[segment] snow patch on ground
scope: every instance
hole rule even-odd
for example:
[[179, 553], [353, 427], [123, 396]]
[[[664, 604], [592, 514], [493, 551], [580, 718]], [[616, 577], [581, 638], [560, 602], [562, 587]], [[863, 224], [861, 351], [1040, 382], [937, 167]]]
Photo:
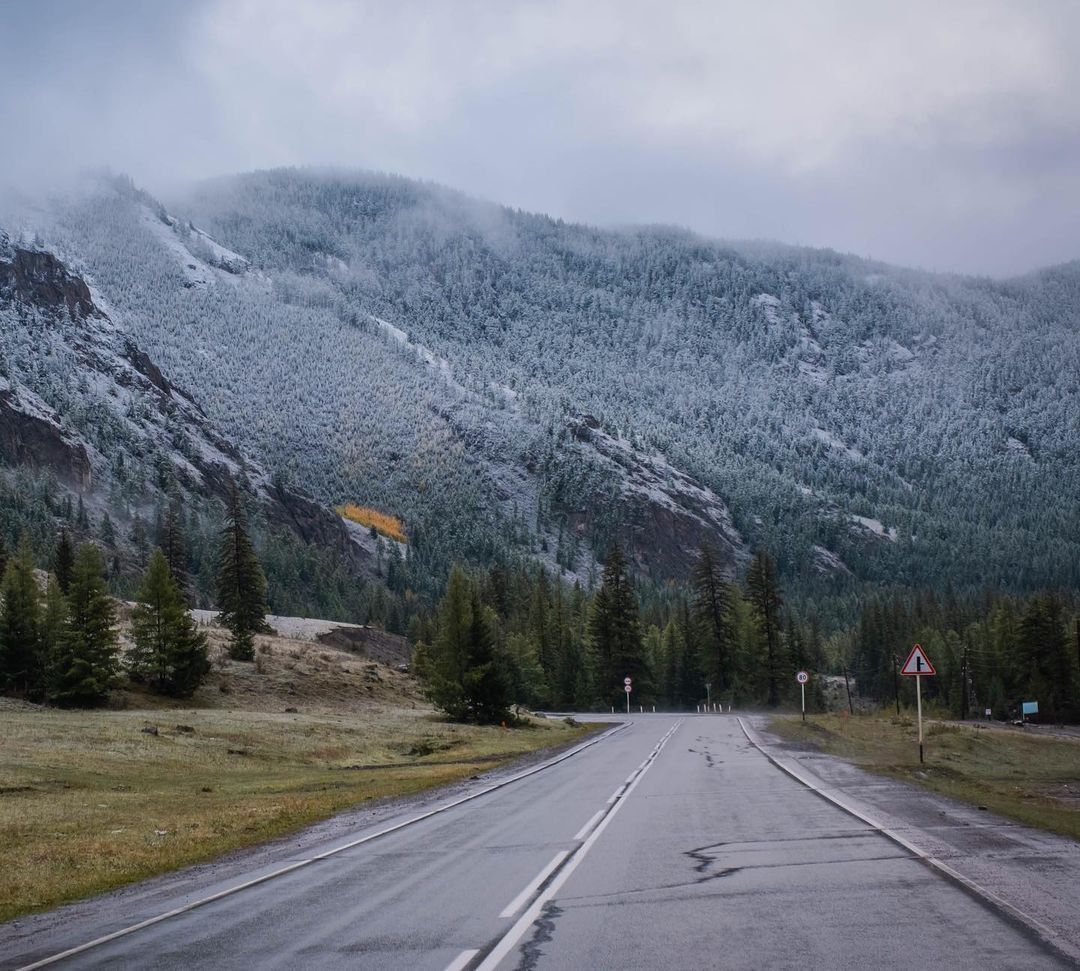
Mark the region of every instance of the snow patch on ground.
[[1008, 453], [1025, 457], [1030, 458], [1032, 457], [1029, 446], [1015, 437], [1009, 436], [1006, 441], [1006, 449]]
[[850, 518], [856, 525], [878, 537], [893, 542], [897, 542], [897, 532], [895, 528], [886, 529], [881, 521], [876, 519], [852, 514]]
[[[317, 619], [274, 615], [266, 615], [266, 621], [281, 637], [295, 640], [315, 642], [319, 636], [340, 628], [361, 629], [363, 625]], [[204, 626], [216, 626], [218, 611], [194, 609], [189, 612], [197, 624]]]
[[215, 269], [233, 276], [241, 275], [250, 268], [250, 261], [223, 246], [202, 230], [190, 225], [184, 230], [178, 220], [166, 213], [159, 214], [144, 205], [140, 213], [141, 221], [178, 261], [188, 285], [194, 287], [204, 287], [213, 284], [218, 278]]
[[452, 367], [446, 359], [440, 357], [424, 345], [411, 340], [405, 331], [380, 318], [372, 316], [372, 320], [381, 328], [384, 334], [405, 348], [413, 352], [418, 357], [443, 380], [461, 394], [467, 394], [467, 389], [457, 381], [453, 374]]
[[760, 308], [767, 321], [772, 324], [778, 324], [782, 323], [780, 312], [781, 302], [779, 298], [774, 295], [765, 293], [761, 293], [751, 298], [750, 302], [752, 306]]
[[851, 575], [851, 570], [836, 553], [822, 546], [815, 544], [812, 548], [815, 569], [822, 573], [832, 574], [839, 573]]
[[816, 426], [812, 431], [812, 435], [820, 441], [831, 448], [844, 454], [853, 461], [857, 461], [865, 459], [865, 455], [859, 450], [853, 447], [849, 446], [836, 436], [826, 430]]

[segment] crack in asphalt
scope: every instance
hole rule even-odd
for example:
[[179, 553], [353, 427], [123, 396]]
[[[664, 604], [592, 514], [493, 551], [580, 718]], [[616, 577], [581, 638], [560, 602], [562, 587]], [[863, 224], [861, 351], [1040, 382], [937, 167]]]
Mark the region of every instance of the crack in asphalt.
[[544, 955], [541, 945], [551, 941], [556, 920], [564, 911], [553, 901], [548, 901], [543, 907], [540, 915], [534, 923], [534, 931], [530, 938], [521, 946], [521, 959], [515, 971], [534, 971], [539, 960]]

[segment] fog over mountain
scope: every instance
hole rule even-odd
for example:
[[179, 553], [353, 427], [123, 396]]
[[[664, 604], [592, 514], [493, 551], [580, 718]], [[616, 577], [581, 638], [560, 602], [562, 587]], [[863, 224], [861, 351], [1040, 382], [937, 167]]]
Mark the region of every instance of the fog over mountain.
[[759, 5], [641, 0], [384, 4], [373, 0], [191, 0], [145, 4], [113, 0], [17, 0], [6, 5], [0, 44], [7, 79], [0, 97], [0, 128], [5, 134], [0, 181], [24, 190], [86, 166], [111, 166], [158, 195], [197, 178], [282, 165], [362, 167], [438, 181], [509, 205], [606, 226], [662, 222], [725, 238], [763, 238], [831, 248], [910, 266], [1005, 276], [1080, 257], [1080, 232], [1075, 215], [1080, 198], [1080, 66], [1072, 44], [1080, 29], [1080, 7], [1055, 0], [871, 4], [850, 0]]
[[[642, 579], [683, 580], [701, 543], [716, 547], [728, 574], [739, 572], [753, 549], [770, 549], [792, 594], [842, 599], [865, 587], [941, 585], [1020, 591], [1076, 583], [1080, 549], [1080, 384], [1080, 263], [1000, 282], [903, 270], [823, 250], [717, 242], [666, 227], [607, 232], [481, 202], [437, 186], [376, 174], [277, 170], [213, 180], [164, 204], [123, 178], [88, 183], [80, 194], [35, 211], [37, 247], [51, 248], [88, 280], [110, 315], [178, 387], [194, 396], [216, 428], [266, 467], [273, 481], [306, 491], [327, 506], [356, 501], [391, 511], [408, 524], [413, 583], [436, 587], [452, 562], [523, 556], [589, 585], [613, 540], [626, 548]], [[71, 424], [70, 382], [45, 363], [12, 374]]]

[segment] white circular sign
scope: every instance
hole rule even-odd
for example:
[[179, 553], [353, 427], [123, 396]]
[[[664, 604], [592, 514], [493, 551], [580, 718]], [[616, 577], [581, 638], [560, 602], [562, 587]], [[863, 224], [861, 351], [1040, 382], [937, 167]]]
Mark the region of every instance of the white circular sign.
[[625, 677], [624, 680], [624, 685], [629, 687], [632, 683], [632, 679], [629, 677]]
[[627, 684], [624, 686], [624, 690], [627, 694], [631, 693], [632, 689], [631, 684]]
[[799, 671], [796, 676], [796, 679], [799, 684], [804, 684], [808, 683], [809, 679], [809, 674], [805, 671]]

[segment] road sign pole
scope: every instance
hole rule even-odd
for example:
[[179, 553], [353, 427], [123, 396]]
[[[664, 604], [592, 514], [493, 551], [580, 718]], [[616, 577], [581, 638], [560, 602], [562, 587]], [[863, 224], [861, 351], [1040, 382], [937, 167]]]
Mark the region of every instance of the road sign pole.
[[801, 693], [801, 699], [802, 719], [805, 723], [805, 683], [800, 683]]
[[921, 708], [921, 675], [916, 675], [917, 708], [919, 757], [920, 763], [924, 763], [923, 740], [922, 713]]
[[628, 716], [630, 713], [630, 693], [628, 690], [626, 693], [626, 709]]

